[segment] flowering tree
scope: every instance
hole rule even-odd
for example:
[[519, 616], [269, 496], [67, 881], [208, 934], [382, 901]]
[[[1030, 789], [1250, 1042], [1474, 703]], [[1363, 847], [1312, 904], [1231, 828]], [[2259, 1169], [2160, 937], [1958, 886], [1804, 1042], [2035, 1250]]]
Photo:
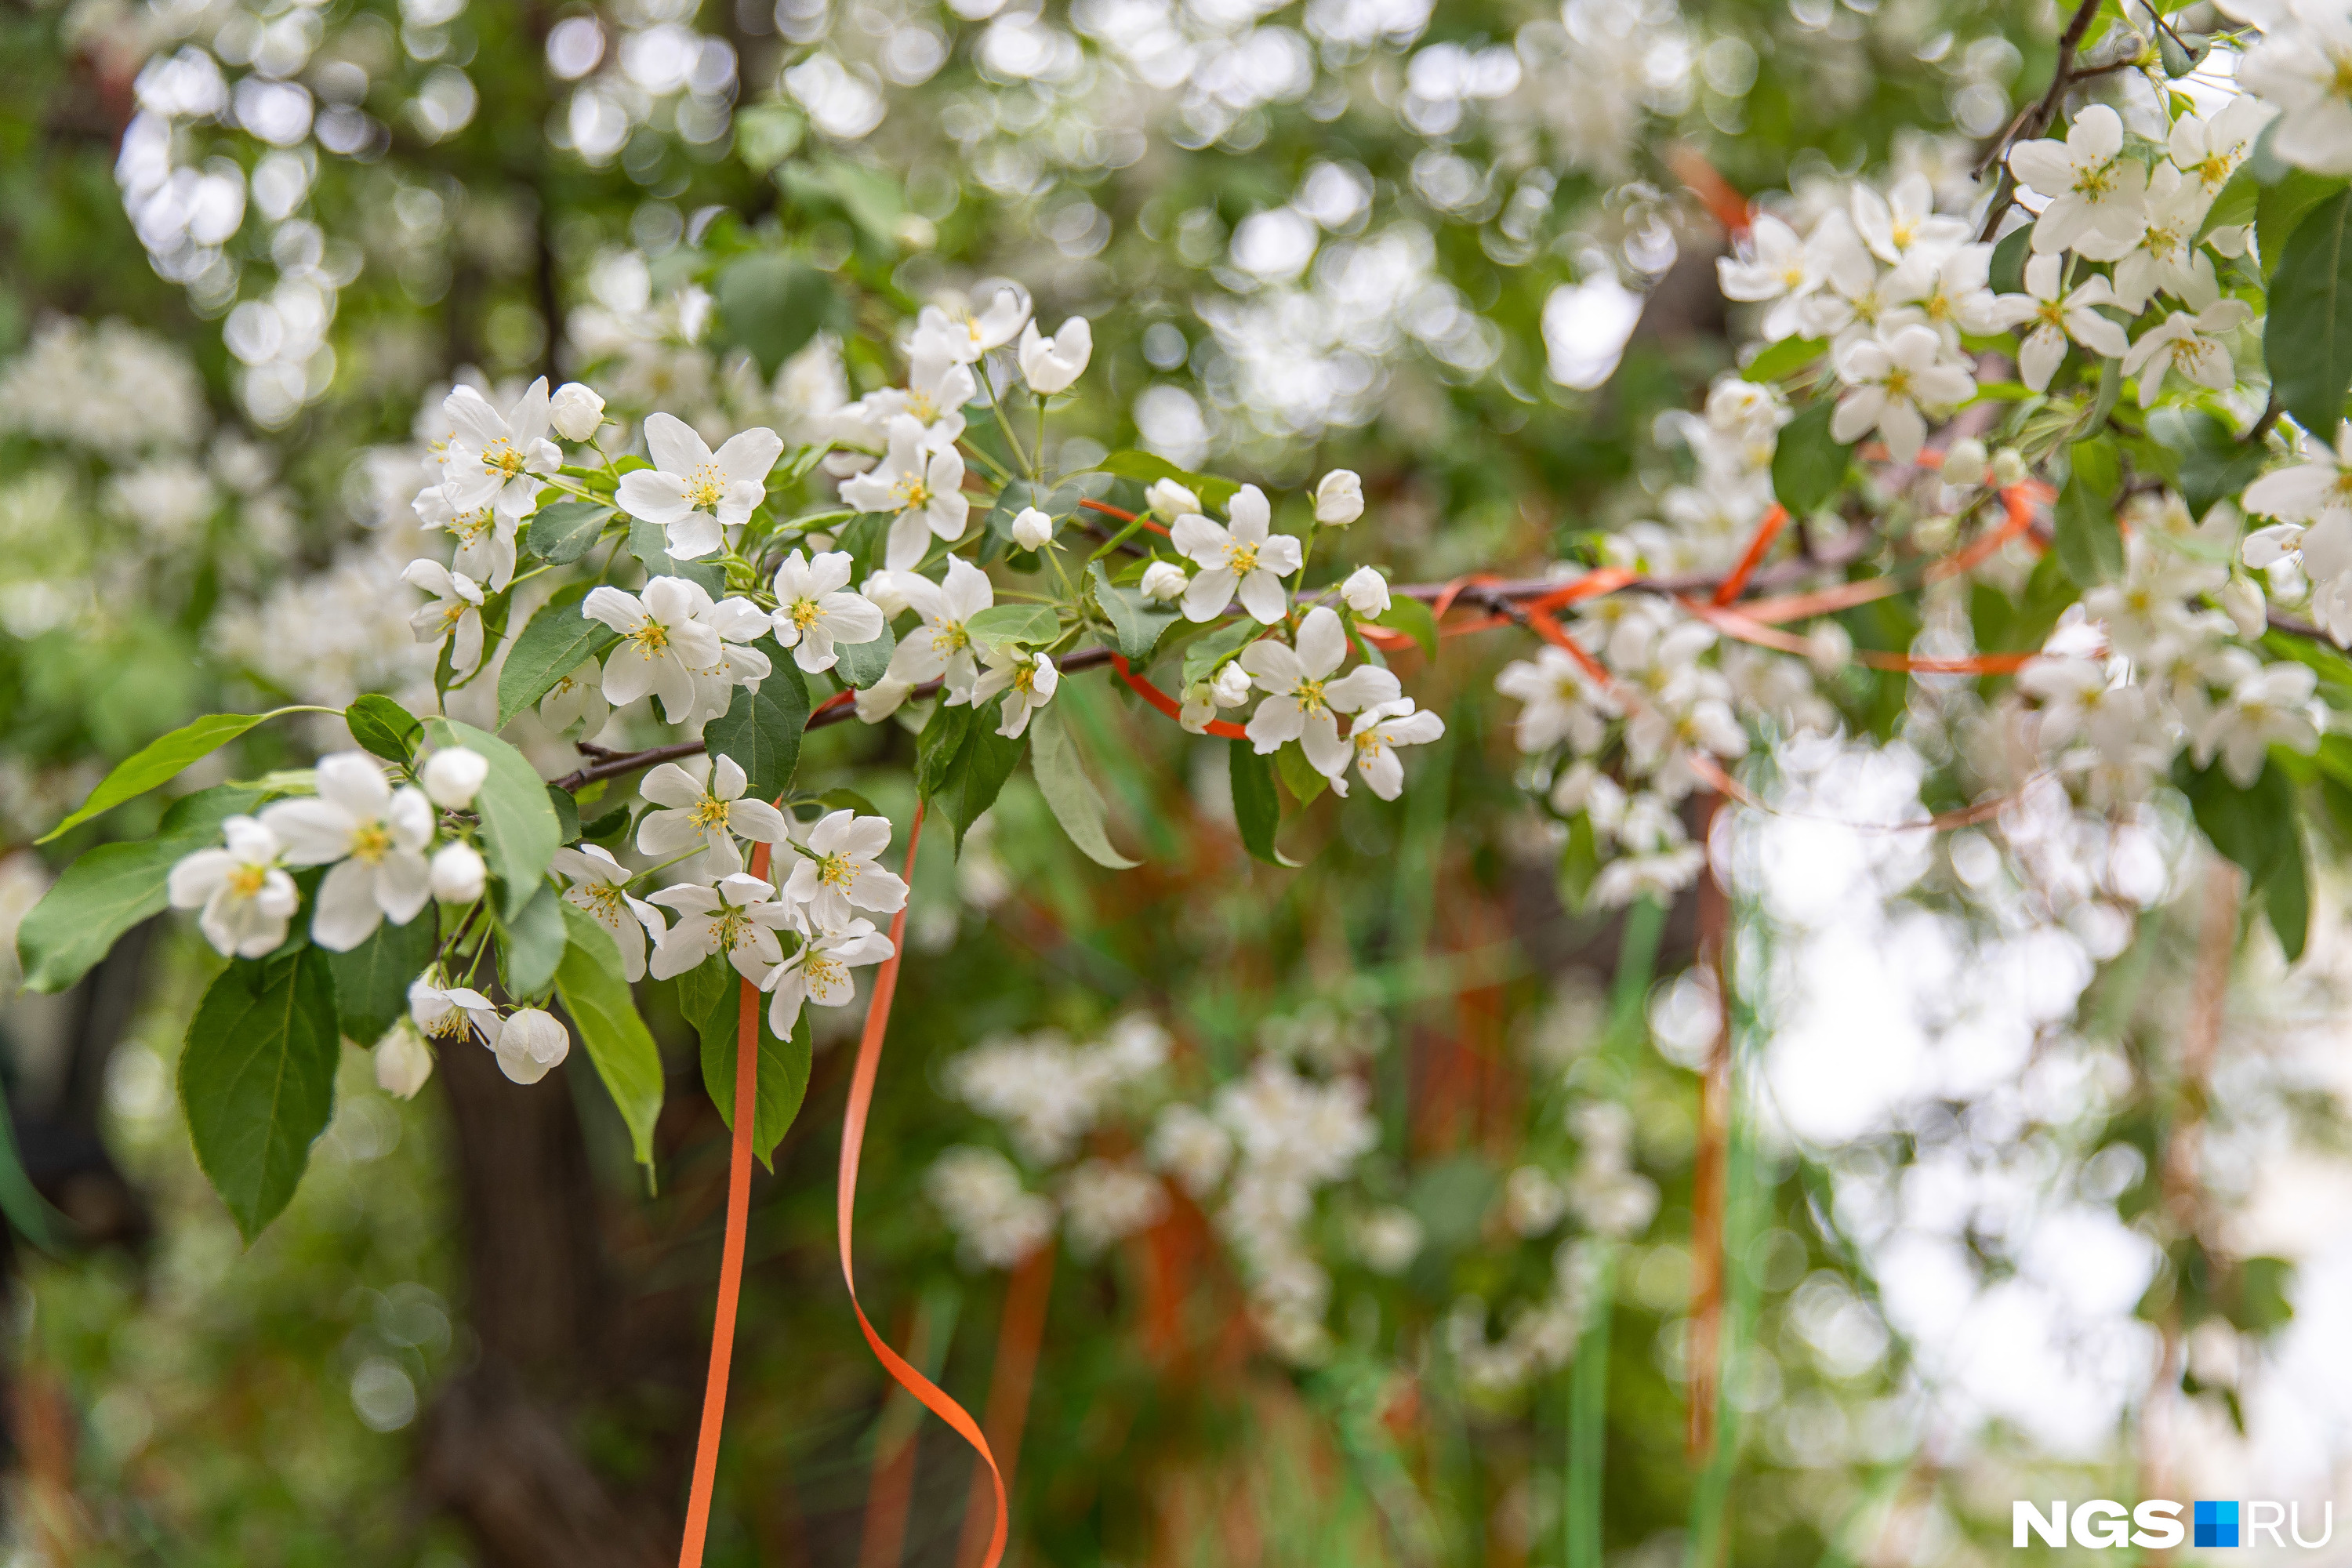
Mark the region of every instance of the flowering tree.
[[[1570, 5], [1507, 43], [1420, 41], [1426, 9], [1308, 5], [1303, 32], [1075, 11], [901, 21], [874, 67], [827, 39], [823, 7], [755, 17], [781, 70], [774, 97], [740, 103], [752, 46], [687, 14], [468, 18], [460, 7], [155, 17], [91, 58], [132, 95], [115, 179], [152, 267], [218, 328], [250, 426], [292, 434], [341, 425], [334, 486], [372, 523], [324, 572], [276, 582], [298, 504], [263, 441], [223, 435], [169, 351], [118, 324], [43, 327], [0, 386], [9, 434], [61, 492], [104, 495], [129, 593], [204, 601], [201, 680], [257, 710], [163, 722], [68, 699], [83, 728], [29, 765], [42, 842], [88, 843], [142, 811], [152, 831], [84, 848], [16, 928], [26, 986], [58, 992], [168, 907], [216, 954], [175, 1068], [195, 1161], [249, 1242], [286, 1212], [333, 1111], [341, 1041], [387, 1097], [415, 1097], [438, 1072], [481, 1112], [483, 1062], [541, 1102], [577, 1045], [651, 1185], [666, 1106], [699, 1089], [731, 1131], [711, 1371], [688, 1499], [688, 1556], [701, 1552], [714, 1488], [755, 1160], [772, 1161], [803, 1108], [821, 1039], [863, 999], [838, 1163], [839, 1262], [854, 1298], [855, 1199], [867, 1119], [924, 1087], [878, 1075], [897, 986], [922, 984], [925, 867], [1001, 909], [1024, 854], [1114, 890], [1167, 876], [1174, 847], [1139, 807], [1176, 791], [1259, 865], [1253, 890], [1334, 837], [1445, 820], [1478, 736], [1507, 726], [1515, 852], [1609, 932], [1606, 996], [1566, 986], [1536, 1036], [1534, 1082], [1488, 1158], [1448, 1149], [1428, 1100], [1481, 1094], [1425, 1062], [1417, 1080], [1384, 1065], [1418, 972], [1212, 1032], [1164, 995], [1019, 1017], [995, 979], [939, 1085], [972, 1114], [932, 1140], [915, 1179], [967, 1268], [1011, 1270], [998, 1376], [1034, 1361], [1056, 1239], [1094, 1271], [1130, 1248], [1152, 1281], [1146, 1339], [1181, 1365], [1177, 1277], [1213, 1247], [1232, 1322], [1310, 1394], [1367, 1498], [1376, 1549], [1451, 1560], [1440, 1482], [1408, 1473], [1386, 1421], [1417, 1370], [1442, 1363], [1464, 1408], [1522, 1409], [1555, 1374], [1570, 1379], [1569, 1460], [1552, 1505], [1568, 1562], [1599, 1562], [1612, 1321], [1669, 1195], [1686, 1214], [1693, 1277], [1673, 1379], [1686, 1408], [1694, 1562], [1727, 1530], [1761, 1295], [1789, 1295], [1788, 1321], [1876, 1323], [1871, 1266], [1825, 1215], [1826, 1158], [1779, 1167], [1755, 1099], [1772, 967], [1759, 837], [1776, 816], [1952, 834], [1954, 875], [2069, 923], [2093, 961], [2139, 952], [2166, 885], [2126, 874], [2134, 856], [2217, 856], [2218, 980], [2256, 907], [2290, 963], [2352, 784], [2331, 715], [2352, 690], [2341, 19], [2315, 5], [2202, 16], [2066, 11], [2038, 98], [1987, 118], [1955, 65], [1950, 111], [1979, 139], [1973, 168], [1888, 132], [1843, 163], [1744, 167], [1738, 143], [1713, 163], [1650, 120], [1790, 114], [1801, 94], [1720, 16], [1694, 88], [1683, 24], [1662, 7]], [[1654, 330], [1689, 279], [1728, 301], [1723, 350], [1656, 403], [1639, 484], [1593, 530], [1549, 513], [1634, 465], [1543, 429], [1538, 376], [1633, 407], [1632, 319], [1591, 323], [1648, 286]], [[388, 322], [471, 273], [503, 376], [459, 374], [389, 417], [340, 392], [346, 358], [390, 355], [338, 324], [365, 297], [374, 227], [403, 226]], [[2164, 1163], [2168, 1294], [2151, 1307], [2171, 1388], [2200, 1322], [2275, 1323], [2267, 1259], [2231, 1258], [2200, 1217], [2191, 1150]], [[907, 134], [944, 145], [986, 193], [984, 231], [1025, 211], [1059, 258], [1023, 278], [929, 190], [848, 152], [883, 125], [883, 88], [928, 82], [971, 39], [961, 95]], [[1356, 156], [1310, 155], [1284, 197], [1138, 202], [1131, 220], [1112, 187], [1161, 142], [1246, 153], [1290, 106], [1361, 134]], [[968, 1551], [992, 1563], [1024, 1400], [985, 1430], [856, 1310], [891, 1376], [982, 1448]], [[1646, 1032], [1697, 1069], [1687, 1184], [1663, 1194], [1636, 1139]], [[478, 1499], [459, 1504], [514, 1561], [642, 1561], [592, 1488], [537, 1536]], [[1844, 811], [1806, 748], [1868, 741], [1916, 764], [1891, 812]], [[1083, 272], [1129, 223], [1212, 277], [1192, 306], [1196, 336], [1158, 283]], [[1307, 438], [1387, 420], [1429, 455], [1307, 461]], [[452, 148], [529, 145], [527, 168], [466, 168], [479, 205], [453, 217]], [[647, 197], [624, 244], [566, 239], [557, 220]], [[1861, 24], [1793, 9], [1792, 49], [1835, 60]], [[26, 641], [68, 624], [61, 601], [17, 591], [5, 606]], [[1408, 185], [1428, 224], [1368, 224]], [[1513, 646], [1465, 684], [1473, 635]], [[57, 764], [130, 753], [92, 784]], [[202, 534], [207, 586], [174, 579]]]

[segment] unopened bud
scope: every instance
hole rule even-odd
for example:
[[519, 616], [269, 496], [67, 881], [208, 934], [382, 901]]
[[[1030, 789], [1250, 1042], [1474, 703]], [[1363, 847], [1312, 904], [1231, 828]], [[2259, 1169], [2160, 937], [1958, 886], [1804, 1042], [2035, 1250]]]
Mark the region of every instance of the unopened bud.
[[1825, 677], [1832, 674], [1851, 662], [1853, 651], [1852, 637], [1843, 626], [1833, 620], [1825, 619], [1816, 623], [1806, 634], [1806, 658], [1817, 674]]
[[1351, 470], [1339, 469], [1327, 473], [1318, 483], [1314, 497], [1315, 520], [1318, 524], [1344, 526], [1360, 519], [1365, 510], [1360, 477]]
[[2234, 575], [2221, 592], [2221, 601], [2242, 637], [2251, 641], [2260, 638], [2268, 628], [2266, 597], [2262, 588], [2250, 578], [2242, 575]]
[[1377, 617], [1389, 610], [1391, 600], [1387, 582], [1374, 567], [1367, 565], [1358, 569], [1346, 579], [1340, 590], [1342, 599], [1357, 616], [1369, 619]]
[[480, 855], [471, 846], [459, 840], [446, 845], [433, 856], [429, 867], [429, 882], [434, 897], [444, 903], [468, 904], [482, 897], [486, 884], [486, 866]]
[[1992, 455], [1990, 467], [1991, 481], [1997, 488], [2007, 489], [2021, 483], [2028, 477], [2029, 469], [2023, 456], [2013, 447], [2002, 447]]
[[541, 1008], [521, 1008], [506, 1019], [493, 1047], [503, 1073], [513, 1081], [524, 1084], [536, 1083], [567, 1057], [572, 1041], [563, 1024]]
[[449, 747], [435, 752], [426, 763], [420, 779], [425, 793], [436, 805], [449, 810], [461, 810], [470, 805], [487, 777], [488, 762], [475, 751], [461, 747]]
[[1152, 483], [1146, 489], [1145, 499], [1147, 509], [1163, 520], [1171, 522], [1180, 516], [1201, 511], [1199, 498], [1192, 489], [1171, 479], [1162, 479]]
[[1982, 442], [1973, 438], [1962, 438], [1952, 443], [1946, 452], [1940, 475], [1947, 483], [1958, 486], [1973, 486], [1982, 481], [1988, 468], [1988, 452]]
[[1160, 602], [1171, 602], [1181, 596], [1189, 584], [1188, 576], [1181, 567], [1168, 562], [1154, 562], [1146, 568], [1139, 584], [1140, 592], [1147, 597]]
[[1221, 668], [1209, 683], [1211, 695], [1218, 706], [1227, 708], [1239, 707], [1247, 700], [1251, 689], [1250, 676], [1238, 662], [1229, 662]]
[[583, 442], [593, 437], [603, 423], [604, 404], [601, 396], [584, 384], [573, 381], [560, 387], [551, 399], [549, 412], [551, 422], [561, 436], [569, 441]]
[[1011, 529], [1012, 537], [1023, 549], [1034, 552], [1045, 547], [1054, 537], [1055, 526], [1052, 518], [1040, 510], [1033, 507], [1024, 509], [1015, 519]]

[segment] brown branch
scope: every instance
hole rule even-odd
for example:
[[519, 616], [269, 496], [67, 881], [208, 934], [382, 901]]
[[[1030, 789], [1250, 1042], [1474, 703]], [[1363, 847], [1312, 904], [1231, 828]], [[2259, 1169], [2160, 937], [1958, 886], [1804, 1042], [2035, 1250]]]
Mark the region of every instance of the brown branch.
[[2082, 0], [2058, 43], [2058, 52], [2053, 79], [2046, 92], [2027, 116], [2013, 123], [1999, 145], [2002, 167], [1995, 195], [1978, 237], [1980, 242], [1990, 241], [2013, 202], [2017, 181], [2006, 164], [2006, 154], [2021, 140], [2039, 139], [2053, 121], [2068, 88], [2092, 72], [2075, 73], [2071, 68], [2074, 54], [2099, 7], [2100, 0]]

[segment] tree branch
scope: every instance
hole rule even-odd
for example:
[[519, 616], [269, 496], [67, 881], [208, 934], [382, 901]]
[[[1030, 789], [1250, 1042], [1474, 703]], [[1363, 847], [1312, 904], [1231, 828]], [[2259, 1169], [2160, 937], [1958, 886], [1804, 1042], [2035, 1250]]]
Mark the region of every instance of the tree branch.
[[2075, 52], [2099, 8], [2100, 0], [2082, 0], [2058, 43], [2058, 53], [2053, 80], [2042, 98], [2027, 115], [2013, 122], [1998, 147], [2002, 166], [1995, 195], [1978, 238], [1981, 242], [1990, 241], [2013, 202], [2017, 181], [2006, 163], [2006, 153], [2021, 140], [2039, 139], [2053, 121], [2067, 89], [2088, 73], [2076, 74], [2071, 68]]

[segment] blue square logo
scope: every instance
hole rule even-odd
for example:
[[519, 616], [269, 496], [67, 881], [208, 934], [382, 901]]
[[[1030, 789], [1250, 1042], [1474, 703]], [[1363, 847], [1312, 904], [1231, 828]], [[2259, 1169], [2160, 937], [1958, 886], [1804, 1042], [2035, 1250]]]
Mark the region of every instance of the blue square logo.
[[2240, 1546], [2239, 1531], [2240, 1504], [2236, 1501], [2219, 1501], [2199, 1500], [2194, 1503], [2193, 1526], [2193, 1545], [2199, 1548], [2234, 1548]]

